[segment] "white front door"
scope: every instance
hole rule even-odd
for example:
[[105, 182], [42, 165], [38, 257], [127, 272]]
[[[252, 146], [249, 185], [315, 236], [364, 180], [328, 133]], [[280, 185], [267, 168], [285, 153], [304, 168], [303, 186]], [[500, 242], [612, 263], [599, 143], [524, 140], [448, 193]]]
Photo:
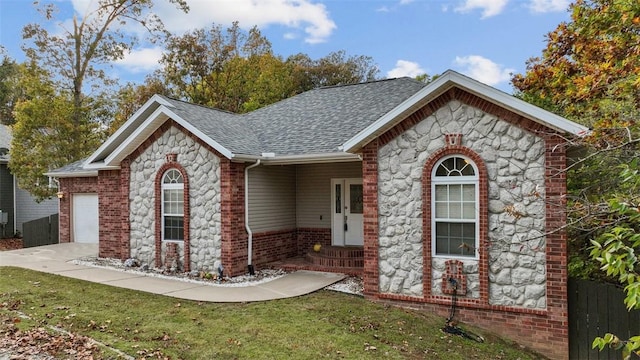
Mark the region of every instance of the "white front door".
[[332, 187], [332, 244], [335, 246], [363, 246], [363, 190], [362, 179], [332, 179], [331, 183]]
[[99, 216], [98, 215], [98, 194], [72, 194], [72, 214], [73, 241], [79, 243], [98, 243]]

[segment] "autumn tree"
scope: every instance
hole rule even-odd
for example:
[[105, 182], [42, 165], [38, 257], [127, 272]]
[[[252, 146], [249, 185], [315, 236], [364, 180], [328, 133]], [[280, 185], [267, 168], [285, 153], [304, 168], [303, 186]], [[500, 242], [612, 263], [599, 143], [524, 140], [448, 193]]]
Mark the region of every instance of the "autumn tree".
[[358, 55], [348, 56], [344, 49], [330, 54], [317, 60], [313, 60], [306, 54], [298, 54], [290, 56], [287, 60], [288, 63], [294, 66], [294, 75], [297, 81], [298, 88], [297, 93], [324, 86], [330, 86], [350, 84], [376, 80], [379, 70], [370, 56]]
[[[10, 125], [14, 123], [14, 119], [13, 112], [15, 104], [20, 94], [17, 84], [18, 80], [18, 65], [14, 60], [5, 55], [3, 55], [0, 65], [0, 123], [7, 125]], [[2, 51], [0, 51], [0, 55], [2, 55]]]
[[115, 102], [118, 108], [113, 111], [113, 116], [112, 120], [109, 124], [108, 134], [111, 135], [123, 124], [148, 100], [155, 94], [159, 94], [169, 96], [173, 95], [161, 79], [152, 75], [148, 75], [145, 79], [144, 83], [138, 85], [129, 83], [121, 87], [117, 92]]
[[261, 33], [257, 27], [253, 27], [247, 33], [240, 28], [237, 21], [225, 30], [219, 25], [214, 24], [208, 29], [197, 29], [179, 36], [170, 36], [166, 42], [166, 50], [161, 59], [162, 68], [156, 75], [163, 79], [175, 96], [188, 101], [237, 113], [245, 112], [281, 100], [294, 94], [289, 71], [280, 57], [276, 56], [272, 53], [271, 44]]
[[[581, 149], [568, 169], [570, 236], [570, 275], [615, 280], [625, 287], [628, 309], [640, 309], [640, 264], [637, 259], [640, 243], [636, 235], [640, 230], [640, 218], [637, 214], [640, 208], [640, 176], [637, 159], [640, 154], [640, 128], [638, 122], [640, 114], [640, 19], [640, 3], [632, 0], [579, 0], [570, 6], [571, 20], [561, 24], [547, 36], [547, 45], [541, 57], [528, 60], [526, 75], [516, 75], [512, 80], [521, 98], [590, 127], [593, 131], [576, 145]], [[608, 344], [625, 349], [625, 355], [640, 351], [640, 336], [621, 340], [610, 334], [595, 341], [594, 346], [602, 347]]]
[[[29, 42], [23, 45], [30, 69], [41, 68], [42, 72], [28, 80], [34, 82], [41, 81], [45, 86], [30, 86], [29, 94], [16, 109], [16, 129], [13, 140], [11, 169], [17, 176], [22, 186], [41, 198], [55, 192], [40, 181], [40, 170], [47, 170], [59, 163], [52, 162], [43, 167], [37, 166], [33, 159], [63, 159], [68, 162], [80, 159], [94, 149], [87, 145], [104, 127], [98, 127], [93, 123], [109, 118], [111, 103], [103, 92], [116, 83], [107, 76], [105, 70], [112, 62], [120, 59], [137, 44], [138, 39], [125, 32], [126, 26], [137, 25], [147, 30], [151, 40], [165, 34], [164, 26], [159, 18], [150, 11], [153, 6], [153, 0], [99, 0], [91, 3], [91, 7], [83, 15], [74, 14], [72, 22], [59, 22], [55, 31], [50, 32], [40, 23], [27, 24], [22, 30], [23, 38]], [[39, 106], [53, 106], [61, 101], [67, 102], [67, 114], [52, 122], [43, 115], [48, 109]], [[54, 4], [42, 4], [35, 2], [37, 9], [44, 17], [45, 22], [54, 22], [57, 9]], [[23, 146], [20, 142], [31, 144], [31, 157], [15, 156], [18, 149]], [[185, 0], [168, 0], [184, 11], [188, 10]], [[67, 143], [57, 143], [54, 134], [65, 134]], [[47, 146], [49, 142], [58, 144], [53, 147]], [[58, 133], [58, 127], [66, 130]], [[45, 94], [37, 94], [40, 89]], [[54, 94], [49, 94], [53, 88]]]
[[307, 54], [297, 54], [283, 60], [281, 56], [273, 54], [271, 44], [255, 26], [246, 32], [241, 29], [238, 22], [234, 22], [230, 27], [224, 29], [219, 25], [214, 24], [208, 29], [198, 29], [179, 36], [170, 36], [167, 41], [166, 51], [161, 59], [162, 69], [155, 75], [164, 81], [175, 96], [188, 101], [237, 113], [247, 112], [317, 87], [357, 83], [365, 81], [374, 80], [378, 70], [369, 56], [349, 56], [343, 51], [335, 52], [317, 60], [312, 60]]
[[[20, 67], [20, 87], [24, 92], [25, 100], [18, 101], [15, 107], [16, 122], [13, 128], [13, 136], [9, 166], [18, 180], [19, 187], [29, 191], [38, 201], [52, 196], [52, 191], [48, 178], [44, 176], [45, 172], [64, 165], [78, 159], [82, 155], [96, 148], [100, 139], [96, 130], [97, 123], [89, 121], [80, 121], [83, 128], [78, 129], [76, 124], [69, 121], [74, 111], [72, 94], [68, 92], [60, 92], [49, 73], [32, 62]], [[79, 133], [87, 134], [80, 139], [73, 137]]]

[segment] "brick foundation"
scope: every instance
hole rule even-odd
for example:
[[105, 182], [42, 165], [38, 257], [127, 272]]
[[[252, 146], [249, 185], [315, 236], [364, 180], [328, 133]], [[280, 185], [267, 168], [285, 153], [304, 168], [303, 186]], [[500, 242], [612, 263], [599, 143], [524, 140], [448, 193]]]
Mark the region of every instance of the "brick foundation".
[[323, 246], [331, 246], [331, 228], [299, 228], [296, 230], [297, 242], [297, 255], [300, 256], [304, 255], [313, 248], [314, 244], [320, 244]]
[[288, 229], [290, 230], [272, 231], [253, 234], [252, 241], [253, 247], [253, 264], [257, 266], [271, 262], [281, 260], [289, 257], [293, 257], [297, 255], [296, 233], [296, 229]]

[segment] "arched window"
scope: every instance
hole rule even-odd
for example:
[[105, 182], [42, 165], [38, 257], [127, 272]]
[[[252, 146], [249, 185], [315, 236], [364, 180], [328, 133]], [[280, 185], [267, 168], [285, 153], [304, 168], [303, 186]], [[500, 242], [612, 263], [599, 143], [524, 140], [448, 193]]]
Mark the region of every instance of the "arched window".
[[181, 172], [176, 169], [168, 169], [162, 177], [161, 194], [162, 192], [162, 240], [184, 241], [184, 180]]
[[431, 187], [432, 211], [432, 255], [444, 257], [477, 257], [479, 242], [479, 223], [478, 184], [479, 180], [477, 167], [469, 158], [459, 155], [453, 155], [442, 158], [433, 168]]

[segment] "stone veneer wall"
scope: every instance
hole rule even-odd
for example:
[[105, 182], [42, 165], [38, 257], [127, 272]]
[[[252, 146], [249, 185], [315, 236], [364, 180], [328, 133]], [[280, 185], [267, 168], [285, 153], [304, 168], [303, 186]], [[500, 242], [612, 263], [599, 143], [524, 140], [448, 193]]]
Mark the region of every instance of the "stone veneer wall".
[[[462, 133], [462, 145], [478, 154], [486, 167], [489, 186], [488, 198], [489, 244], [489, 304], [542, 309], [546, 307], [545, 287], [546, 283], [546, 268], [544, 234], [545, 221], [544, 184], [544, 140], [490, 114], [456, 100], [451, 101], [383, 146], [378, 150], [379, 226], [379, 292], [421, 297], [425, 291], [423, 287], [423, 257], [423, 238], [430, 238], [430, 234], [423, 234], [423, 189], [422, 180], [424, 163], [437, 151], [445, 147], [445, 134]], [[479, 264], [477, 259], [462, 259], [467, 280], [468, 298], [480, 298]], [[431, 295], [442, 295], [441, 287], [445, 258], [432, 257], [431, 262]]]
[[[155, 256], [155, 210], [156, 202], [154, 193], [156, 173], [166, 162], [166, 154], [177, 154], [176, 162], [186, 170], [189, 182], [190, 218], [189, 231], [190, 243], [190, 270], [212, 270], [221, 257], [221, 239], [222, 235], [221, 216], [221, 193], [220, 158], [175, 126], [172, 126], [132, 160], [130, 166], [130, 234], [131, 256], [153, 267]], [[183, 243], [179, 244], [180, 259], [184, 259]]]

